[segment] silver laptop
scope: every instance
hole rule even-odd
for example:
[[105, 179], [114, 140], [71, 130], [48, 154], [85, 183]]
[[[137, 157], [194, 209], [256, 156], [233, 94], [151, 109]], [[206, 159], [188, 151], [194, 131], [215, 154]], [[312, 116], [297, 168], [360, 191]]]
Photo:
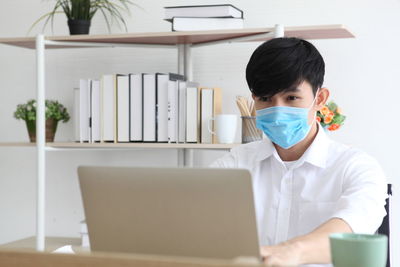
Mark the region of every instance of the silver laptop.
[[90, 242], [92, 251], [121, 252], [175, 256], [229, 259], [240, 257], [259, 257], [259, 249], [252, 189], [251, 176], [247, 170], [239, 169], [161, 168], [105, 167], [79, 167], [78, 172]]

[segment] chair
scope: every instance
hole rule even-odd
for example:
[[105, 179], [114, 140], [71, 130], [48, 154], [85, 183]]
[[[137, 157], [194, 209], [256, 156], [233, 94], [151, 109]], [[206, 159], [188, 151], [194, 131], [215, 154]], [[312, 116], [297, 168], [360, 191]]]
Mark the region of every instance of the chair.
[[388, 254], [386, 267], [390, 267], [390, 205], [392, 193], [392, 184], [388, 184], [387, 190], [388, 196], [388, 197], [386, 200], [385, 208], [387, 215], [385, 216], [381, 225], [378, 229], [377, 232], [379, 234], [383, 234], [387, 236], [388, 238]]

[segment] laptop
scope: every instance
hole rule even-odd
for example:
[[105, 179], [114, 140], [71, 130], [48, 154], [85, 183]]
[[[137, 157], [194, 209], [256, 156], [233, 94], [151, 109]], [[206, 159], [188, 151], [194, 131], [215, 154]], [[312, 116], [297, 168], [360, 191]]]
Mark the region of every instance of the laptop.
[[180, 168], [154, 168], [118, 167], [84, 167], [77, 168], [91, 247], [91, 251], [116, 252], [221, 259], [231, 259], [239, 257], [253, 257], [260, 258], [251, 177], [249, 171], [242, 169]]

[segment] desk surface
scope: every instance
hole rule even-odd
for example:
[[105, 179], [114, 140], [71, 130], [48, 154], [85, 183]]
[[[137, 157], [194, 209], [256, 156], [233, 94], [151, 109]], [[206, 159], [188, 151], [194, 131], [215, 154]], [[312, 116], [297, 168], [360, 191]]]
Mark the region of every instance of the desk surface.
[[[31, 267], [35, 266], [48, 267], [52, 267], [56, 266], [63, 267], [71, 266], [80, 267], [246, 267], [260, 267], [264, 265], [254, 262], [254, 260], [241, 259], [232, 261], [224, 260], [216, 260], [193, 258], [167, 257], [152, 255], [123, 254], [119, 253], [89, 253], [88, 248], [81, 248], [81, 238], [59, 237], [46, 237], [46, 244], [45, 253], [35, 252], [35, 236], [0, 245], [0, 261], [4, 266], [13, 267]], [[72, 245], [73, 250], [79, 254], [61, 254], [47, 253], [66, 245]]]
[[[46, 237], [46, 242], [45, 252], [51, 252], [59, 248], [67, 245], [71, 245], [74, 252], [79, 253], [90, 252], [90, 249], [81, 247], [81, 238], [65, 237]], [[0, 248], [12, 249], [25, 250], [29, 250], [34, 251], [35, 249], [36, 240], [35, 237], [29, 237], [19, 240], [18, 240], [1, 245], [0, 244]]]

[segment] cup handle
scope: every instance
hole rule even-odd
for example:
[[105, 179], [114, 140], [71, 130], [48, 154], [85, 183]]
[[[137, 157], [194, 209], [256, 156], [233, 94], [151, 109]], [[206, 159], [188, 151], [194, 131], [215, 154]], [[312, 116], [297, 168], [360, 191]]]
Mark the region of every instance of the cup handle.
[[208, 130], [211, 134], [215, 135], [217, 134], [210, 129], [212, 128], [210, 123], [214, 121], [215, 119], [216, 118], [211, 118], [208, 120], [208, 124], [207, 127], [208, 125]]

